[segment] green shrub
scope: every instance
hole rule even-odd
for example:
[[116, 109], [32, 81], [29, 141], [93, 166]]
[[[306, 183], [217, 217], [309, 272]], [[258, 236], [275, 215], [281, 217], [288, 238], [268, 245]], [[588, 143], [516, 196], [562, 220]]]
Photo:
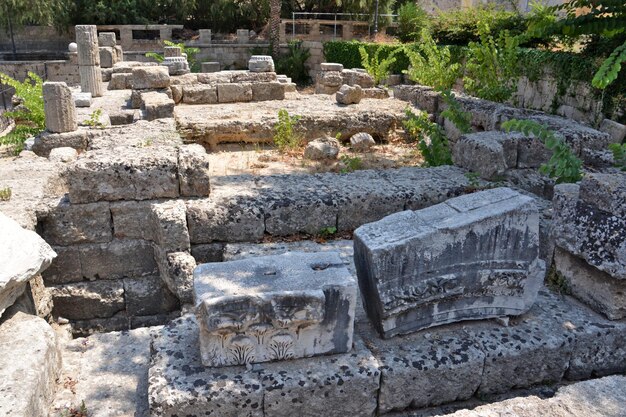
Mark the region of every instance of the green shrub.
[[480, 42], [470, 42], [465, 72], [464, 83], [466, 90], [477, 97], [498, 102], [503, 102], [509, 99], [515, 90], [518, 64], [517, 63], [517, 54], [519, 39], [510, 35], [508, 31], [502, 31], [495, 38], [488, 25], [482, 25], [480, 31]]
[[290, 116], [286, 109], [280, 109], [278, 113], [278, 121], [274, 127], [274, 133], [273, 142], [281, 152], [294, 149], [301, 145], [303, 137], [297, 130], [296, 126], [301, 117], [297, 115]]
[[404, 44], [386, 44], [368, 43], [356, 41], [330, 41], [323, 44], [323, 49], [326, 62], [341, 63], [346, 69], [355, 68], [360, 68], [362, 65], [362, 58], [359, 49], [363, 46], [369, 56], [373, 56], [379, 50], [379, 59], [383, 60], [393, 54], [395, 61], [389, 68], [391, 74], [401, 74], [403, 70], [407, 69], [409, 65], [409, 59], [405, 52]]
[[294, 83], [303, 84], [310, 82], [310, 78], [305, 64], [311, 55], [309, 49], [302, 46], [302, 41], [296, 41], [290, 41], [288, 45], [288, 53], [280, 57], [276, 62], [276, 71], [281, 74], [284, 74], [291, 78]]
[[440, 90], [448, 89], [452, 87], [461, 73], [461, 65], [457, 62], [453, 62], [452, 56], [449, 48], [445, 46], [441, 47], [437, 46], [427, 29], [422, 29], [421, 40], [417, 45], [417, 51], [406, 47], [406, 52], [410, 61], [410, 67], [405, 71], [411, 80], [434, 88]]
[[401, 42], [406, 42], [413, 41], [419, 38], [422, 29], [430, 26], [430, 16], [420, 7], [412, 1], [410, 1], [398, 7], [397, 14], [397, 22], [398, 24], [397, 35]]
[[405, 110], [406, 118], [403, 123], [404, 128], [409, 137], [418, 141], [418, 147], [425, 160], [426, 166], [431, 167], [445, 165], [452, 165], [452, 159], [447, 137], [441, 126], [429, 120], [429, 115], [425, 112], [421, 112], [417, 115], [408, 108]]
[[441, 116], [453, 123], [458, 130], [463, 134], [471, 132], [471, 113], [464, 111], [459, 103], [456, 99], [454, 94], [450, 90], [442, 91], [442, 98], [447, 106], [445, 110], [441, 112]]
[[381, 49], [378, 47], [371, 58], [364, 46], [360, 46], [359, 49], [362, 61], [362, 66], [374, 79], [376, 85], [382, 84], [380, 83], [389, 77], [390, 73], [390, 68], [396, 61], [395, 55], [399, 50], [392, 50], [387, 57], [381, 59], [380, 56]]
[[626, 143], [622, 144], [613, 143], [609, 145], [609, 149], [610, 149], [613, 155], [615, 166], [622, 171], [626, 171]]
[[344, 166], [340, 171], [340, 173], [346, 173], [353, 172], [359, 170], [363, 168], [363, 163], [361, 157], [351, 157], [348, 155], [342, 155], [340, 159]]
[[0, 137], [0, 144], [5, 145], [9, 145], [16, 154], [20, 152], [23, 148], [24, 141], [29, 137], [37, 134], [45, 129], [45, 118], [42, 87], [43, 82], [41, 78], [32, 72], [29, 72], [23, 83], [12, 78], [5, 74], [0, 73], [0, 84], [8, 85], [15, 89], [15, 96], [19, 98], [21, 102], [14, 110], [6, 112], [3, 115], [13, 119], [17, 125], [13, 131], [4, 137]]
[[0, 201], [8, 201], [11, 199], [12, 193], [12, 189], [9, 187], [2, 187], [4, 188], [0, 188]]
[[477, 7], [454, 9], [447, 11], [441, 12], [433, 18], [432, 31], [433, 37], [439, 44], [454, 45], [466, 45], [470, 42], [476, 42], [480, 40], [480, 25], [487, 24], [492, 30], [493, 35], [498, 37], [500, 32], [507, 31], [514, 35], [518, 35], [525, 32], [527, 28], [527, 21], [520, 13], [503, 10], [493, 5], [486, 5]]
[[542, 141], [547, 148], [554, 151], [549, 161], [540, 167], [540, 171], [554, 179], [558, 183], [573, 183], [582, 179], [582, 162], [571, 150], [567, 143], [555, 136], [553, 132], [543, 125], [530, 120], [519, 120], [513, 119], [503, 123], [502, 126], [507, 132], [512, 131], [518, 131], [523, 133], [528, 136], [531, 135]]

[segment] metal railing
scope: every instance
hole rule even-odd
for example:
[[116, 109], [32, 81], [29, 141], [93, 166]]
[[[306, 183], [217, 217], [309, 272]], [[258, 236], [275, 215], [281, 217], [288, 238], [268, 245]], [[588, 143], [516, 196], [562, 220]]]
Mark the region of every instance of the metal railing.
[[[320, 20], [333, 21], [333, 39], [337, 38], [337, 26], [340, 21], [368, 22], [368, 34], [372, 36], [372, 23], [370, 18], [371, 14], [355, 13], [338, 13], [316, 12], [292, 12], [292, 25], [291, 40], [296, 36], [296, 20]], [[399, 15], [393, 14], [379, 14], [379, 18], [389, 18], [393, 21]], [[323, 16], [332, 17], [329, 19], [322, 19]], [[304, 16], [304, 18], [299, 18], [296, 16]], [[338, 16], [343, 18], [338, 19]], [[362, 20], [358, 19], [362, 18]]]

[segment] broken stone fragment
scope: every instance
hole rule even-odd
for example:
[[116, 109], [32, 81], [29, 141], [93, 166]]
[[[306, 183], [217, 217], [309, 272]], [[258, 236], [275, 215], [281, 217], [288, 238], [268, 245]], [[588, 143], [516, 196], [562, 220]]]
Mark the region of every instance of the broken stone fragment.
[[167, 66], [160, 66], [148, 67], [140, 66], [132, 68], [132, 88], [137, 90], [148, 89], [155, 89], [166, 88], [170, 86], [170, 77]]
[[344, 83], [336, 94], [336, 99], [338, 104], [342, 104], [346, 105], [353, 104], [357, 104], [361, 101], [362, 97], [362, 91], [361, 87], [357, 85], [351, 86], [345, 84]]
[[71, 91], [65, 82], [45, 82], [43, 85], [43, 90], [44, 108], [46, 128], [49, 132], [56, 133], [60, 133], [71, 132], [77, 130], [78, 126], [74, 101]]
[[304, 157], [308, 159], [315, 160], [336, 159], [339, 153], [340, 145], [338, 140], [330, 137], [325, 137], [316, 139], [308, 143], [304, 151]]
[[360, 132], [350, 137], [350, 144], [353, 149], [358, 152], [364, 152], [368, 151], [371, 147], [375, 145], [376, 143], [372, 136], [368, 133], [364, 132]]
[[374, 223], [362, 226], [354, 233], [355, 259], [364, 305], [370, 319], [380, 334], [385, 338], [451, 322], [516, 315], [526, 312], [534, 303], [545, 272], [545, 263], [539, 259], [539, 215], [533, 199], [522, 195], [508, 188], [497, 188], [451, 199], [443, 203], [414, 212], [408, 211], [394, 214]]
[[353, 326], [356, 298], [356, 286], [353, 278], [336, 252], [315, 253], [291, 252], [282, 255], [261, 257], [235, 261], [199, 265], [194, 272], [194, 302], [200, 329], [200, 342], [202, 362], [205, 366], [215, 367], [300, 358], [324, 354], [348, 352], [352, 347]]

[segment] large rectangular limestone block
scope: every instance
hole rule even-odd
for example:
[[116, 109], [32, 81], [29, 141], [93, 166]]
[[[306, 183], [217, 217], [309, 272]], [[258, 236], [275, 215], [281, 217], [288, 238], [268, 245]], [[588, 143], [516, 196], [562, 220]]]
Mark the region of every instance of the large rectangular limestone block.
[[62, 202], [57, 206], [50, 210], [46, 217], [42, 220], [41, 224], [43, 237], [51, 244], [65, 246], [84, 243], [92, 243], [107, 242], [112, 239], [112, 233], [111, 216], [108, 202], [84, 204], [70, 204], [67, 202]]
[[132, 88], [137, 90], [148, 89], [155, 89], [166, 88], [170, 86], [170, 78], [168, 68], [164, 66], [141, 66], [132, 68]]
[[108, 318], [125, 309], [124, 290], [122, 280], [102, 280], [104, 281], [86, 282], [69, 284], [50, 287], [50, 291], [52, 295], [54, 304], [53, 313], [55, 317], [59, 316], [71, 320], [84, 320], [96, 318]]
[[79, 247], [79, 252], [81, 268], [81, 274], [84, 278], [89, 280], [106, 279], [117, 279], [127, 277], [138, 277], [148, 275], [153, 275], [157, 273], [157, 268], [151, 243], [143, 240], [135, 240], [117, 239], [107, 243], [83, 245]]
[[180, 145], [178, 160], [179, 163], [178, 170], [180, 186], [180, 194], [183, 196], [190, 196], [205, 197], [209, 196], [210, 192], [209, 157], [203, 146], [199, 144]]
[[276, 81], [277, 82], [272, 82], [252, 83], [252, 92], [253, 100], [256, 101], [283, 100], [285, 97], [285, 85], [281, 83]]
[[101, 68], [112, 68], [115, 63], [117, 63], [117, 54], [116, 50], [112, 47], [100, 47], [99, 50], [100, 62]]
[[333, 353], [343, 353], [351, 350], [356, 300], [356, 284], [338, 254], [333, 252], [318, 253], [291, 252], [282, 255], [261, 257], [234, 261], [199, 265], [194, 272], [194, 296], [198, 320], [200, 324], [200, 341], [202, 361], [205, 366], [214, 367], [300, 358]]
[[226, 84], [217, 84], [217, 88], [218, 98], [219, 103], [246, 102], [251, 101], [253, 97], [252, 88], [250, 83], [230, 83]]
[[451, 322], [522, 314], [532, 306], [544, 277], [545, 265], [539, 258], [539, 214], [533, 199], [506, 188], [497, 188], [451, 199], [443, 203], [414, 212], [406, 211], [389, 216], [377, 222], [363, 225], [354, 233], [355, 261], [365, 309], [377, 330], [385, 338]]
[[141, 99], [143, 103], [144, 115], [144, 119], [150, 121], [163, 118], [169, 118], [174, 116], [174, 110], [175, 104], [174, 100], [165, 93], [154, 91], [141, 94]]
[[158, 198], [174, 198], [179, 196], [178, 163], [178, 151], [173, 147], [145, 147], [141, 148], [123, 147], [104, 151], [100, 150], [90, 151], [84, 154], [73, 164], [68, 167], [68, 184], [70, 201], [74, 204], [101, 201], [128, 200], [144, 200]]
[[218, 102], [217, 93], [217, 89], [210, 85], [205, 85], [186, 85], [182, 86], [182, 99], [183, 103], [190, 104], [214, 104]]

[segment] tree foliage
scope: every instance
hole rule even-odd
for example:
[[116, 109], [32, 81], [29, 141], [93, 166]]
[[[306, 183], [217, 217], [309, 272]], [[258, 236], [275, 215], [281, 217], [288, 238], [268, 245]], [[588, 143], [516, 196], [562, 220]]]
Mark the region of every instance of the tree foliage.
[[383, 81], [389, 77], [391, 66], [397, 61], [395, 56], [398, 50], [393, 51], [384, 58], [380, 56], [381, 50], [379, 47], [371, 57], [368, 53], [365, 46], [359, 47], [359, 52], [361, 56], [361, 62], [363, 67], [374, 79], [376, 85], [380, 85], [382, 81]]
[[427, 29], [422, 29], [421, 42], [416, 45], [417, 50], [406, 48], [406, 53], [410, 61], [410, 67], [404, 72], [414, 81], [434, 88], [440, 90], [450, 89], [454, 84], [461, 73], [461, 65], [457, 62], [453, 62], [449, 46], [438, 46]]

